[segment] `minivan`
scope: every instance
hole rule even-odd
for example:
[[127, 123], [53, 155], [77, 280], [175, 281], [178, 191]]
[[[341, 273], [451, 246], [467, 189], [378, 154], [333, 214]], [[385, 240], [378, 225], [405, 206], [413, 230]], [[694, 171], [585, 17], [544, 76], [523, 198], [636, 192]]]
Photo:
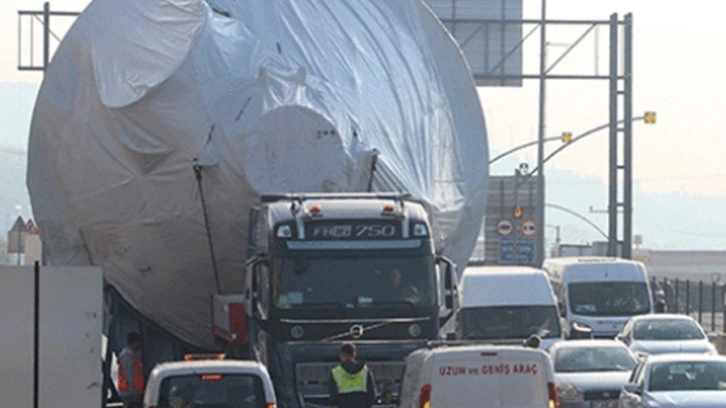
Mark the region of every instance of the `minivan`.
[[401, 392], [400, 408], [439, 408], [458, 407], [525, 408], [553, 408], [558, 406], [558, 402], [553, 369], [548, 355], [541, 350], [522, 347], [506, 346], [477, 345], [475, 346], [442, 346], [414, 351], [407, 357]]
[[616, 258], [594, 257], [566, 257], [545, 259], [542, 268], [546, 271], [558, 298], [560, 312], [565, 321], [564, 330], [566, 337], [571, 337], [574, 328], [583, 326], [590, 329], [594, 338], [614, 338], [631, 316], [643, 314], [653, 313], [653, 304], [648, 276], [644, 265], [639, 262]]
[[532, 335], [541, 337], [541, 348], [545, 349], [562, 338], [561, 329], [556, 297], [544, 271], [539, 269], [527, 267], [479, 266], [465, 268], [460, 287], [460, 307], [456, 314], [455, 323], [456, 338], [460, 340], [481, 340], [493, 343], [519, 343]]

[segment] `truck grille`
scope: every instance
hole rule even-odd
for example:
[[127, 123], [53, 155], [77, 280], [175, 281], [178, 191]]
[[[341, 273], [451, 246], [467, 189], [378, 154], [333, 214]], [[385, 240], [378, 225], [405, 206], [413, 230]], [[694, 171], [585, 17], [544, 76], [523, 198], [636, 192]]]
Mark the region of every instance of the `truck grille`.
[[[295, 364], [295, 373], [297, 392], [307, 401], [323, 402], [329, 398], [328, 385], [331, 371], [338, 363], [326, 363], [309, 362]], [[376, 362], [365, 362], [373, 374], [379, 396], [383, 395], [386, 391], [390, 392], [392, 398], [397, 402], [399, 394], [405, 365], [404, 361], [394, 361]]]

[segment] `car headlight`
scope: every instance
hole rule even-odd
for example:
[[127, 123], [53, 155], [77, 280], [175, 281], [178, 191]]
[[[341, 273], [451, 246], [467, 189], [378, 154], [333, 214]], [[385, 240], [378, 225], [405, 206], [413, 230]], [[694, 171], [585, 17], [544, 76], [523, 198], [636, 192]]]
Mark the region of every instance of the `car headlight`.
[[558, 396], [564, 398], [582, 398], [583, 396], [582, 391], [572, 384], [565, 383], [563, 384], [558, 384], [557, 387]]

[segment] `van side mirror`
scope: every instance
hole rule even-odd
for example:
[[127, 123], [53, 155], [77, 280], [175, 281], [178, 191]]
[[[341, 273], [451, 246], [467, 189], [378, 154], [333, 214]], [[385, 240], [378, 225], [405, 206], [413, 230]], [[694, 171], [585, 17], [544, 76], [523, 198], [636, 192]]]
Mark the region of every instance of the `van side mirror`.
[[592, 328], [586, 325], [577, 322], [573, 322], [570, 331], [570, 339], [588, 339], [592, 338]]
[[642, 394], [642, 392], [636, 383], [628, 383], [623, 386], [623, 390], [629, 393], [640, 395]]

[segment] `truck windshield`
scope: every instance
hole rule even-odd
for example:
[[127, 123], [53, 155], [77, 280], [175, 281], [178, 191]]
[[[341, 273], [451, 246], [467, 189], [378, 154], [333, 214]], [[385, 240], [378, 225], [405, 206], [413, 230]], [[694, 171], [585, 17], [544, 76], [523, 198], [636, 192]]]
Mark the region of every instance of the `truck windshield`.
[[536, 334], [543, 338], [551, 338], [560, 337], [559, 315], [555, 306], [539, 305], [532, 305], [528, 306], [505, 306], [487, 307], [465, 308], [461, 310], [461, 321], [462, 335], [464, 339], [485, 339], [490, 340], [523, 339]]
[[341, 307], [347, 308], [401, 305], [406, 306], [432, 305], [434, 301], [434, 266], [433, 257], [385, 257], [308, 258], [278, 259], [275, 263], [273, 297], [276, 308]]
[[237, 408], [265, 408], [267, 404], [261, 379], [257, 375], [227, 374], [194, 374], [169, 377], [163, 380], [160, 390], [158, 408], [214, 407]]
[[572, 313], [590, 316], [626, 316], [649, 313], [650, 309], [650, 300], [646, 283], [642, 282], [582, 282], [578, 283], [569, 283], [568, 290], [570, 309]]

